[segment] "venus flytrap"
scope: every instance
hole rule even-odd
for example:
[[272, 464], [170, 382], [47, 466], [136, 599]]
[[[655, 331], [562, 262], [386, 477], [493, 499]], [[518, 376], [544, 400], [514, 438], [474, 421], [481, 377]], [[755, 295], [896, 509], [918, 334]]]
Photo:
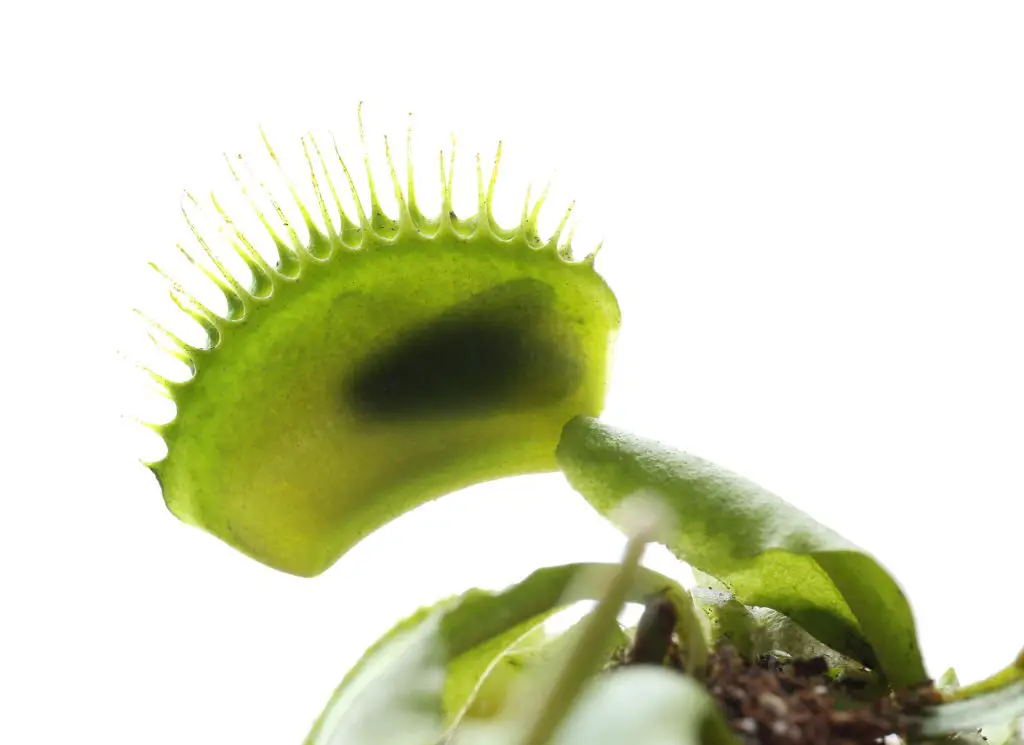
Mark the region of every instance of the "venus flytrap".
[[[877, 560], [778, 497], [705, 460], [607, 426], [600, 421], [612, 343], [620, 321], [616, 298], [594, 267], [594, 253], [579, 261], [561, 237], [568, 213], [550, 238], [538, 237], [538, 214], [545, 198], [525, 203], [517, 226], [499, 226], [492, 213], [498, 160], [487, 182], [477, 158], [477, 213], [461, 218], [452, 211], [453, 167], [441, 158], [441, 211], [429, 217], [418, 208], [411, 164], [402, 185], [386, 147], [390, 178], [375, 180], [366, 159], [367, 202], [335, 147], [333, 160], [312, 136], [302, 143], [316, 204], [311, 210], [290, 186], [289, 208], [267, 195], [273, 210], [254, 209], [270, 251], [240, 230], [220, 201], [212, 199], [222, 244], [194, 226], [195, 199], [186, 213], [196, 244], [184, 252], [192, 268], [222, 292], [226, 311], [215, 313], [182, 283], [171, 280], [171, 298], [201, 329], [206, 343], [195, 345], [157, 327], [155, 335], [193, 374], [183, 383], [152, 374], [178, 409], [172, 422], [152, 426], [167, 443], [167, 457], [150, 464], [171, 512], [273, 568], [307, 577], [322, 572], [367, 534], [423, 503], [469, 485], [506, 476], [559, 469], [596, 510], [621, 526], [629, 541], [620, 565], [587, 564], [542, 568], [501, 593], [474, 590], [417, 612], [383, 636], [345, 677], [306, 740], [307, 745], [523, 745], [869, 742], [892, 733], [916, 743], [984, 727], [1005, 726], [1024, 714], [1024, 656], [988, 680], [962, 689], [933, 689], [920, 653], [913, 614], [902, 589]], [[674, 580], [640, 566], [640, 554], [653, 537], [696, 571], [699, 585], [691, 595]], [[565, 635], [548, 638], [541, 625], [559, 608], [585, 598], [598, 601], [593, 610]], [[646, 605], [637, 627], [623, 630], [615, 619], [625, 603]], [[393, 186], [398, 214], [385, 215], [376, 192], [377, 181]], [[354, 213], [344, 210], [336, 185], [344, 183], [353, 196]], [[246, 197], [254, 195], [235, 159], [228, 162]], [[225, 250], [243, 260], [246, 277], [227, 269]], [[641, 525], [623, 517], [624, 504], [639, 511]], [[1007, 725], [1001, 741], [1020, 742]]]
[[[207, 237], [195, 230], [195, 246], [184, 253], [224, 294], [228, 311], [222, 316], [197, 300], [184, 283], [171, 284], [172, 299], [203, 329], [208, 343], [199, 347], [167, 334], [173, 353], [194, 371], [184, 383], [157, 377], [178, 410], [173, 422], [154, 427], [167, 444], [167, 456], [151, 465], [171, 511], [260, 561], [287, 572], [307, 576], [319, 574], [359, 540], [392, 519], [429, 500], [470, 485], [508, 475], [555, 470], [554, 454], [563, 423], [579, 414], [597, 415], [602, 407], [610, 344], [620, 320], [614, 295], [593, 268], [593, 255], [573, 262], [571, 242], [561, 242], [562, 225], [545, 241], [537, 236], [537, 222], [543, 199], [524, 205], [520, 224], [510, 228], [496, 224], [492, 209], [499, 157], [486, 187], [478, 165], [478, 214], [460, 219], [452, 210], [452, 166], [442, 173], [440, 214], [428, 218], [418, 207], [411, 166], [404, 191], [392, 164], [390, 175], [400, 212], [394, 217], [384, 214], [367, 164], [370, 199], [365, 207], [340, 154], [332, 168], [313, 138], [304, 143], [319, 219], [293, 192], [294, 209], [310, 238], [303, 243], [282, 207], [271, 197], [278, 224], [252, 204], [277, 256], [272, 266], [216, 201], [227, 249], [241, 257], [253, 277], [248, 284], [228, 271]], [[339, 166], [352, 194], [357, 215], [349, 216], [336, 194]]]

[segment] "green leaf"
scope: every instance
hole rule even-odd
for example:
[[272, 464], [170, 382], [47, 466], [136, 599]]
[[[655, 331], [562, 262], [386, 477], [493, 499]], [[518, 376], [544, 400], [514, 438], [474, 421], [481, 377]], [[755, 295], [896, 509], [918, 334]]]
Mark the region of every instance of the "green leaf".
[[[720, 719], [709, 719], [717, 714], [716, 706], [693, 679], [660, 669], [662, 676], [629, 676], [607, 683], [603, 681], [618, 674], [597, 675], [607, 661], [609, 646], [621, 632], [616, 619], [636, 582], [644, 547], [671, 519], [661, 505], [643, 498], [630, 500], [630, 509], [620, 517], [631, 523], [630, 538], [618, 573], [608, 582], [594, 610], [569, 634], [564, 635], [562, 649], [547, 663], [539, 666], [519, 685], [498, 720], [457, 730], [454, 742], [466, 745], [571, 745], [595, 742], [695, 742], [710, 724], [719, 735], [726, 730]], [[700, 692], [695, 696], [679, 695], [665, 676], [678, 678]], [[681, 589], [669, 588], [657, 598], [668, 599]], [[638, 708], [648, 717], [636, 718]], [[637, 706], [637, 698], [650, 699]], [[677, 620], [673, 613], [670, 618], [674, 626]]]
[[[736, 741], [724, 721], [714, 701], [695, 679], [672, 670], [645, 665], [621, 669], [595, 677], [589, 683], [550, 741], [550, 745], [622, 745], [627, 742], [645, 745], [735, 745]], [[474, 724], [457, 733], [452, 745], [513, 745], [519, 742], [529, 712], [524, 712], [516, 718]]]
[[593, 681], [552, 741], [552, 745], [620, 745], [624, 743], [642, 743], [646, 745], [734, 745], [736, 741], [706, 689], [693, 678], [670, 670], [648, 666], [637, 666], [599, 677]]
[[444, 612], [438, 611], [430, 614], [419, 626], [392, 636], [387, 644], [381, 646], [362, 662], [359, 673], [338, 690], [306, 742], [327, 745], [375, 745], [382, 742], [391, 745], [428, 745], [442, 736], [444, 730], [442, 713], [438, 705], [445, 664], [445, 647], [440, 641], [440, 626]]
[[489, 718], [495, 716], [503, 705], [514, 682], [536, 658], [543, 657], [552, 643], [546, 633], [542, 620], [520, 635], [515, 637], [515, 631], [500, 635], [461, 656], [449, 665], [444, 697], [446, 721], [449, 725], [464, 718]]
[[927, 679], [909, 603], [897, 583], [876, 560], [845, 539], [770, 492], [710, 462], [631, 435], [582, 416], [566, 425], [558, 450], [558, 460], [570, 483], [598, 510], [608, 516], [626, 496], [642, 489], [659, 493], [675, 513], [678, 526], [667, 546], [680, 558], [723, 581], [741, 603], [774, 609], [788, 616], [832, 649], [882, 671], [896, 689], [917, 684]]
[[[466, 708], [451, 719], [459, 721], [462, 717], [488, 719], [497, 716], [517, 684], [521, 685], [523, 679], [544, 664], [548, 664], [566, 649], [579, 635], [585, 617], [565, 631], [553, 637], [548, 637], [541, 622], [494, 657], [493, 652], [505, 639], [504, 634], [464, 655], [450, 665], [446, 690], [446, 713], [450, 715], [459, 707], [452, 707], [450, 701], [455, 701]], [[604, 659], [610, 659], [617, 649], [625, 647], [630, 641], [622, 627], [616, 627], [603, 652]], [[481, 679], [480, 670], [485, 666], [486, 670]]]
[[995, 690], [990, 690], [972, 698], [948, 702], [929, 708], [921, 719], [919, 733], [923, 737], [939, 737], [980, 728], [1009, 724], [1024, 716], [1024, 678], [1019, 678]]
[[851, 661], [836, 652], [810, 634], [792, 619], [773, 609], [755, 606], [744, 606], [730, 592], [712, 587], [699, 586], [691, 589], [691, 595], [707, 616], [711, 624], [713, 641], [728, 640], [744, 657], [753, 658], [766, 654], [782, 652], [793, 658], [805, 659], [823, 657], [832, 668], [848, 666]]
[[[517, 584], [499, 593], [473, 589], [460, 597], [417, 611], [385, 634], [349, 672], [334, 693], [306, 741], [306, 745], [433, 745], [443, 734], [446, 726], [445, 705], [459, 709], [465, 703], [445, 692], [449, 671], [460, 664], [460, 679], [480, 679], [497, 654], [553, 610], [575, 602], [599, 598], [610, 577], [615, 577], [620, 568], [617, 564], [580, 563], [539, 569]], [[628, 602], [642, 602], [647, 595], [677, 588], [675, 581], [642, 566], [628, 591]], [[471, 654], [483, 645], [496, 639], [501, 647], [493, 656]], [[473, 692], [466, 685], [465, 696]]]
[[[925, 737], [935, 737], [988, 727], [1009, 725], [1024, 716], [1024, 649], [1011, 664], [988, 678], [968, 686], [956, 688], [948, 695], [953, 699], [927, 709], [920, 723], [920, 734]], [[955, 672], [951, 676], [955, 681]]]
[[951, 699], [964, 699], [971, 698], [979, 694], [1000, 689], [1013, 682], [1024, 679], [1024, 650], [1023, 648], [1011, 664], [989, 677], [966, 686], [959, 686], [951, 694]]
[[935, 683], [935, 687], [942, 692], [947, 694], [952, 693], [961, 687], [957, 674], [954, 668], [950, 667], [943, 673]]
[[692, 571], [698, 584], [689, 591], [694, 603], [702, 613], [710, 632], [709, 637], [713, 646], [726, 642], [732, 645], [742, 656], [751, 659], [764, 652], [757, 631], [756, 623], [750, 610], [736, 599], [720, 581], [696, 569]]

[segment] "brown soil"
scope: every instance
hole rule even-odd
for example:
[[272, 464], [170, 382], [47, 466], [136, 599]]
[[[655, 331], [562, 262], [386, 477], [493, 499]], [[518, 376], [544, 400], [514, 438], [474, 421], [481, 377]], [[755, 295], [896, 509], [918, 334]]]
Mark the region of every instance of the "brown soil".
[[710, 691], [719, 704], [728, 722], [741, 741], [750, 745], [866, 745], [878, 742], [888, 734], [904, 734], [906, 707], [891, 696], [878, 697], [869, 702], [857, 702], [840, 686], [824, 677], [828, 665], [822, 659], [804, 660], [784, 667], [771, 657], [752, 663], [740, 658], [729, 646], [716, 651], [709, 661], [705, 681]]
[[[870, 693], [827, 677], [828, 666], [824, 659], [793, 660], [784, 665], [772, 655], [754, 661], [743, 659], [731, 646], [723, 646], [711, 654], [701, 677], [739, 741], [748, 745], [873, 745], [889, 734], [905, 735], [910, 718], [925, 703], [934, 702], [938, 695], [930, 685], [898, 695]], [[674, 614], [657, 601], [648, 605], [632, 647], [618, 652], [609, 667], [643, 664], [661, 664], [683, 670], [684, 662], [673, 634]]]

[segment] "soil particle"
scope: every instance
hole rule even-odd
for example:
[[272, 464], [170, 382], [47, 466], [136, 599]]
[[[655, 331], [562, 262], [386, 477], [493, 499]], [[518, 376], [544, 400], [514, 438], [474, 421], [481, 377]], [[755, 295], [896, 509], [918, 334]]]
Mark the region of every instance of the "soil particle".
[[[828, 678], [829, 666], [824, 658], [787, 659], [785, 663], [773, 654], [754, 660], [744, 659], [732, 646], [724, 645], [710, 653], [706, 667], [698, 674], [719, 706], [738, 740], [745, 745], [873, 745], [894, 734], [906, 738], [913, 715], [942, 698], [930, 681], [920, 687], [894, 695], [880, 691], [867, 671], [848, 671], [847, 680]], [[656, 597], [649, 600], [632, 645], [616, 652], [608, 668], [641, 664], [660, 664], [683, 671], [686, 666], [674, 633], [675, 615], [668, 600]]]
[[[930, 685], [897, 697], [889, 695], [875, 696], [866, 701], [856, 699], [847, 686], [826, 677], [829, 665], [820, 658], [792, 661], [785, 665], [771, 655], [752, 662], [742, 658], [731, 646], [724, 646], [711, 654], [702, 679], [739, 741], [745, 745], [874, 745], [890, 734], [906, 736], [910, 716], [927, 703], [933, 703], [938, 695]], [[611, 663], [611, 667], [651, 663], [644, 654], [636, 656], [625, 650]], [[674, 640], [668, 648], [663, 664], [683, 671], [685, 665]]]
[[724, 646], [711, 655], [705, 674], [705, 683], [740, 741], [750, 745], [867, 745], [879, 742], [889, 734], [905, 734], [906, 717], [918, 699], [930, 697], [915, 695], [912, 702], [897, 701], [893, 696], [881, 696], [869, 702], [858, 702], [846, 695], [839, 684], [824, 677], [829, 665], [821, 659], [800, 660], [785, 666], [771, 656], [752, 663], [739, 656], [732, 647]]

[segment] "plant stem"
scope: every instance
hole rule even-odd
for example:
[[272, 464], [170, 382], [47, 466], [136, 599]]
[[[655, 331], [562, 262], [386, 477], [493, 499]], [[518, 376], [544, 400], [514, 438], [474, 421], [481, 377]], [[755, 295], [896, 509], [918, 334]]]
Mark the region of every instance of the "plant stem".
[[578, 639], [565, 660], [555, 672], [541, 699], [539, 710], [524, 738], [520, 741], [521, 745], [546, 745], [572, 706], [586, 681], [601, 667], [608, 637], [616, 626], [618, 616], [625, 603], [629, 590], [635, 580], [640, 563], [654, 527], [653, 520], [640, 528], [628, 541], [620, 567], [609, 583], [608, 587], [587, 620]]

